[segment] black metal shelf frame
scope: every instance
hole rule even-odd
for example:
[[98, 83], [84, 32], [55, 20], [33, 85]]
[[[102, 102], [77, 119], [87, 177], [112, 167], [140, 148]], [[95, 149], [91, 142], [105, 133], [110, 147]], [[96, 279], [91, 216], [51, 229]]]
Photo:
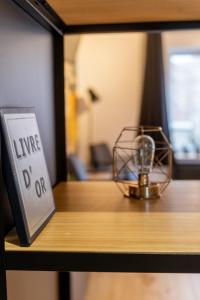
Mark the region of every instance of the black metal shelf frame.
[[63, 22], [54, 11], [48, 4], [46, 1], [40, 0], [12, 0], [29, 14], [32, 17], [40, 24], [44, 27], [49, 31], [54, 33], [55, 32], [60, 33], [58, 34], [63, 35], [64, 31], [65, 24]]
[[[41, 0], [12, 0], [34, 19], [39, 24], [52, 34], [53, 39], [54, 81], [54, 102], [55, 116], [56, 158], [56, 179], [57, 183], [66, 180], [65, 145], [65, 118], [64, 114], [65, 110], [64, 103], [64, 29], [65, 25], [61, 20], [45, 1]], [[7, 267], [5, 261], [5, 257], [6, 255], [4, 247], [4, 213], [2, 207], [2, 201], [0, 201], [0, 300], [7, 300], [6, 275]], [[59, 288], [59, 299], [69, 299], [70, 289], [70, 279], [68, 273], [58, 272]], [[3, 191], [1, 186], [0, 193], [0, 199], [2, 199]], [[1, 165], [0, 167], [0, 173], [1, 171]], [[15, 269], [13, 265], [13, 270]]]
[[103, 24], [95, 24], [73, 25], [69, 25], [64, 23], [64, 22], [50, 6], [45, 0], [12, 0], [15, 2], [30, 15], [38, 22], [43, 26], [50, 31], [55, 31], [62, 35], [65, 34], [75, 34], [94, 33], [129, 32], [154, 32], [161, 31], [184, 30], [191, 30], [200, 29], [200, 20], [193, 20], [171, 21], [142, 22]]
[[[130, 271], [140, 272], [145, 271], [164, 272], [200, 272], [200, 260], [199, 255], [194, 255], [190, 256], [184, 255], [164, 255], [160, 256], [148, 255], [126, 255], [92, 254], [88, 253], [82, 254], [78, 254], [70, 253], [66, 254], [62, 253], [57, 254], [39, 253], [11, 252], [5, 253], [4, 248], [4, 235], [3, 212], [0, 206], [0, 300], [6, 300], [6, 290], [5, 269], [26, 270], [55, 270], [59, 271], [59, 299], [70, 299], [70, 282], [69, 273], [62, 271], [113, 271], [132, 272]], [[45, 0], [12, 0], [24, 10], [41, 25], [53, 34], [54, 46], [55, 106], [56, 129], [55, 127], [56, 137], [60, 139], [56, 141], [57, 165], [57, 180], [58, 182], [66, 179], [65, 148], [64, 92], [64, 34], [102, 33], [117, 32], [130, 32], [174, 30], [193, 29], [200, 29], [200, 21], [155, 22], [151, 22], [116, 24], [66, 25]], [[97, 263], [101, 261], [102, 270]], [[165, 260], [165, 268], [162, 267]], [[76, 264], [71, 263], [76, 260]], [[49, 260], [52, 264], [50, 267]]]
[[170, 253], [113, 253], [101, 253], [77, 252], [79, 253], [71, 252], [42, 252], [16, 251], [11, 252], [7, 251], [5, 259], [7, 270], [29, 270], [52, 271], [69, 272], [73, 271], [86, 272], [121, 272], [168, 273], [200, 273], [200, 255], [198, 254]]
[[77, 25], [65, 25], [64, 29], [64, 33], [67, 34], [73, 34], [96, 33], [111, 33], [134, 32], [159, 32], [163, 31], [186, 30], [192, 30], [200, 29], [200, 21], [198, 20], [195, 20], [191, 21], [176, 21], [154, 22], [147, 22], [129, 23], [125, 23], [103, 24], [99, 24]]

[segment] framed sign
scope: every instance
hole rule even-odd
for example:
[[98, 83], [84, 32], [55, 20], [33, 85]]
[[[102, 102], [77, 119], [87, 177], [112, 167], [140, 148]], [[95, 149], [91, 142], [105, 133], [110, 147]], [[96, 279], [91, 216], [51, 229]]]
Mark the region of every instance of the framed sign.
[[12, 209], [17, 231], [21, 245], [26, 246], [30, 245], [51, 217], [55, 210], [55, 204], [47, 168], [42, 144], [36, 117], [33, 109], [27, 108], [18, 108], [14, 109], [0, 109], [1, 121], [1, 128], [3, 140], [3, 150], [4, 154], [3, 165], [3, 172]]

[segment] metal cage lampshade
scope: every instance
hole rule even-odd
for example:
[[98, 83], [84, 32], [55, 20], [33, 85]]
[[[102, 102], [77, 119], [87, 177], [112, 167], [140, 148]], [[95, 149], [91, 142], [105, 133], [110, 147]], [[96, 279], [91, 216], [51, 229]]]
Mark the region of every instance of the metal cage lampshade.
[[118, 185], [120, 189], [125, 196], [137, 199], [144, 199], [159, 198], [170, 182], [172, 170], [172, 155], [171, 146], [161, 127], [149, 126], [140, 126], [138, 127], [126, 127], [122, 130], [113, 147], [113, 179]]

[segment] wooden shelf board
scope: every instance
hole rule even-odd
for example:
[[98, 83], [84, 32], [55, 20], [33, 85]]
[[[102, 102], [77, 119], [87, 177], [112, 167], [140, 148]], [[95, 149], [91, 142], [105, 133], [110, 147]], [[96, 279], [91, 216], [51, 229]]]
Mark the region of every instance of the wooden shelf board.
[[137, 22], [150, 22], [173, 21], [199, 20], [200, 12], [200, 2], [196, 0], [187, 1], [189, 0], [170, 0], [164, 1], [160, 0], [156, 1], [152, 0], [123, 0], [125, 1], [117, 0], [108, 0], [104, 1], [94, 0], [49, 0], [47, 1], [67, 25], [101, 24]]
[[124, 198], [113, 182], [103, 182], [61, 183], [54, 189], [57, 206], [57, 211], [53, 217], [38, 237], [30, 247], [20, 247], [17, 243], [16, 237], [8, 235], [5, 245], [6, 251], [44, 252], [107, 253], [145, 253], [168, 254], [173, 253], [192, 254], [200, 254], [200, 203], [199, 199], [200, 181], [179, 181], [172, 182], [168, 189], [161, 199], [145, 201], [136, 201]]

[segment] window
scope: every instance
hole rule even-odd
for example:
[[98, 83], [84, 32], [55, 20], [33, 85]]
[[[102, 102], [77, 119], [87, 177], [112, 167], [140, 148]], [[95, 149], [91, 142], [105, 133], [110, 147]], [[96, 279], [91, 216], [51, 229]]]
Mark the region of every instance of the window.
[[169, 121], [169, 126], [172, 143], [176, 159], [200, 159], [200, 49], [197, 50], [171, 51], [169, 55], [169, 79], [168, 83], [169, 101], [168, 109]]

